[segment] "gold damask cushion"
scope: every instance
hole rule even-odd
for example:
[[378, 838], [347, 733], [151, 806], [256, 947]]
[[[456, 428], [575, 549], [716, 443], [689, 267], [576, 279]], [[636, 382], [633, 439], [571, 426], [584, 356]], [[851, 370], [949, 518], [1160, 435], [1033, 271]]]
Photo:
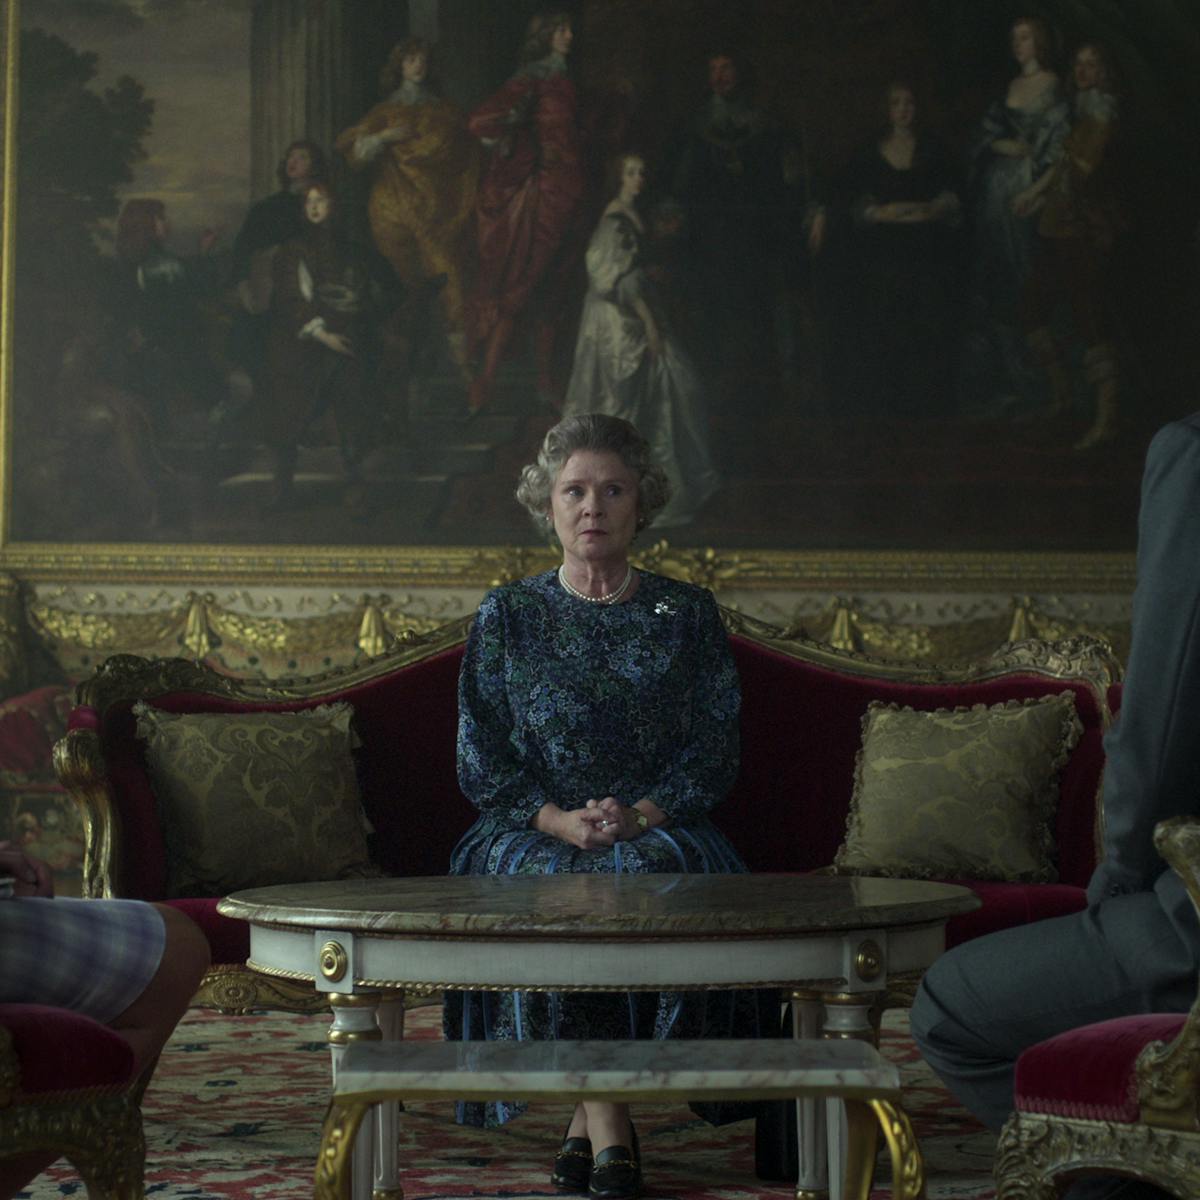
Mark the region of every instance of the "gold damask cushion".
[[215, 896], [250, 887], [380, 874], [369, 861], [366, 832], [352, 756], [356, 740], [351, 728], [352, 706], [339, 703], [291, 713], [186, 714], [165, 712], [139, 702], [133, 709], [163, 823], [167, 865], [167, 898]]
[[1017, 882], [1054, 882], [1057, 878], [1053, 829], [1058, 799], [1058, 778], [1083, 730], [1070, 691], [1042, 698], [926, 712], [876, 701], [870, 704], [862, 722], [863, 733], [845, 839], [833, 862], [837, 873], [922, 878], [963, 878]]

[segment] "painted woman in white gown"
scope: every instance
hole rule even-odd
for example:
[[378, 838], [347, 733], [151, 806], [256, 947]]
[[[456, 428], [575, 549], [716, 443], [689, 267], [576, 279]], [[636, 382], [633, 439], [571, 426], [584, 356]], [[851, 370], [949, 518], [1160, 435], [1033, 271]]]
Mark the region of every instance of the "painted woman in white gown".
[[663, 313], [641, 259], [645, 228], [634, 203], [646, 180], [643, 158], [630, 154], [619, 160], [619, 191], [606, 208], [585, 254], [589, 281], [564, 410], [566, 416], [597, 412], [621, 417], [633, 423], [652, 445], [657, 460], [669, 474], [673, 489], [671, 501], [654, 520], [654, 528], [688, 525], [721, 483], [712, 463], [702, 383], [693, 362], [664, 321]]

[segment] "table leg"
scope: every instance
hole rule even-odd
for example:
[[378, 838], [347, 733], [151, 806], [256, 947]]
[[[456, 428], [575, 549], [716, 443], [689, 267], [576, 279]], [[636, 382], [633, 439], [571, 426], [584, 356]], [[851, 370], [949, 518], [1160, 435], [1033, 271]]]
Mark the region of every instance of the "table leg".
[[[398, 1101], [388, 1101], [375, 1106], [376, 1144], [373, 1200], [402, 1200], [403, 1193], [398, 1174], [398, 1127], [399, 1105]], [[386, 997], [379, 1007], [378, 1018], [382, 1039], [386, 1041], [401, 1041], [404, 1035], [405, 1012], [403, 992], [396, 992]]]
[[[812, 1097], [804, 1097], [797, 1100], [797, 1124], [799, 1172], [795, 1195], [797, 1200], [825, 1200], [828, 1196], [828, 1164], [825, 1141], [826, 1102]], [[791, 1000], [794, 1038], [814, 1040], [822, 1036], [823, 1003], [821, 993], [799, 990], [792, 993]]]
[[[878, 996], [874, 993], [821, 993], [824, 1015], [821, 1037], [825, 1039], [846, 1039], [865, 1040], [874, 1046], [877, 1042], [877, 1033], [869, 1017]], [[847, 1156], [853, 1149], [845, 1106], [842, 1101], [834, 1099], [825, 1102], [826, 1111], [829, 1190], [830, 1200], [847, 1200], [847, 1181], [845, 1171]]]
[[[333, 1019], [327, 1038], [331, 1052], [333, 1080], [336, 1084], [340, 1062], [347, 1046], [357, 1041], [381, 1041], [382, 1034], [377, 1018], [377, 1011], [381, 998], [378, 993], [328, 993]], [[353, 1200], [372, 1200], [375, 1160], [374, 1147], [375, 1121], [367, 1120], [362, 1122], [355, 1139], [351, 1159]]]

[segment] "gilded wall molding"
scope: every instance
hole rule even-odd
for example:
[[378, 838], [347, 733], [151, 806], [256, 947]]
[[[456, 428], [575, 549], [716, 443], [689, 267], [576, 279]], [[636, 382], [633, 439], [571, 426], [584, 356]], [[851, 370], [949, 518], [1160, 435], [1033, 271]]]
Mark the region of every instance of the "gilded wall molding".
[[[290, 547], [166, 546], [155, 544], [59, 544], [13, 543], [0, 550], [0, 567], [32, 582], [81, 581], [219, 584], [232, 582], [373, 587], [488, 587], [551, 567], [558, 560], [550, 548], [520, 546], [396, 548], [330, 546]], [[705, 585], [717, 582], [742, 588], [787, 588], [793, 590], [938, 590], [1131, 592], [1135, 566], [1132, 554], [875, 551], [736, 550], [713, 548], [674, 548], [660, 541], [638, 555], [645, 564]]]
[[[114, 653], [189, 658], [241, 677], [276, 678], [319, 674], [382, 654], [397, 637], [427, 632], [474, 612], [484, 588], [374, 591], [281, 585], [216, 587], [203, 591], [161, 586], [54, 583], [20, 585], [10, 576], [0, 575], [0, 677], [12, 680], [6, 691], [15, 693], [27, 675], [24, 655], [37, 649], [69, 677], [84, 677]], [[722, 605], [784, 633], [889, 660], [932, 663], [965, 662], [987, 657], [1005, 642], [1030, 639], [1055, 640], [1085, 634], [1107, 642], [1122, 660], [1128, 651], [1130, 601], [1127, 595], [819, 592], [747, 591], [728, 580], [720, 560], [699, 553], [693, 562], [666, 556], [665, 550], [642, 564], [712, 588]]]

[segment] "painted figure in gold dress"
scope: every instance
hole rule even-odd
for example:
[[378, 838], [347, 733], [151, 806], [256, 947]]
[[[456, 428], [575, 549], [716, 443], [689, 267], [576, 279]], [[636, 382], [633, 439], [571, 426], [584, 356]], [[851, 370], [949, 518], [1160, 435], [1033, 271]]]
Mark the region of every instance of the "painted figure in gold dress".
[[336, 147], [353, 169], [370, 169], [374, 175], [368, 202], [369, 223], [376, 246], [408, 288], [444, 276], [441, 295], [452, 356], [464, 367], [464, 272], [466, 253], [465, 233], [472, 218], [478, 177], [478, 151], [456, 106], [436, 95], [428, 86], [429, 47], [421, 38], [409, 38], [395, 46], [380, 76], [384, 99], [337, 138]]

